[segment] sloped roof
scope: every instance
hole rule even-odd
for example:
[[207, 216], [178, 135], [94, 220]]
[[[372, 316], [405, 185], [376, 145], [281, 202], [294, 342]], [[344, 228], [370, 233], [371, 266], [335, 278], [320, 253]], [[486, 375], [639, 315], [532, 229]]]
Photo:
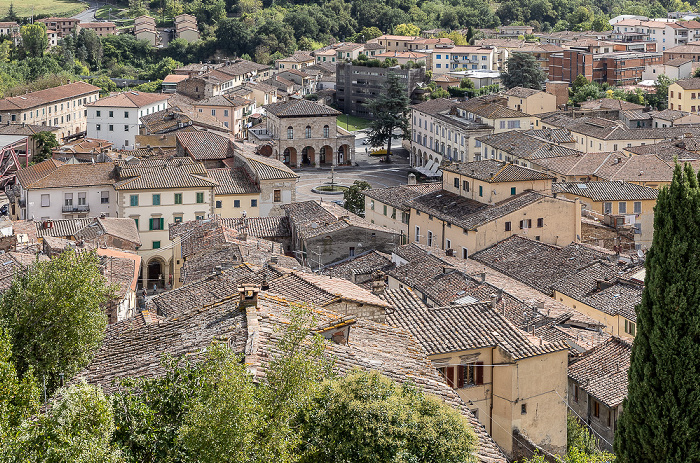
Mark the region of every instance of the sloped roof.
[[617, 337], [612, 337], [607, 341], [575, 358], [569, 366], [568, 371], [568, 376], [587, 392], [609, 407], [615, 407], [621, 404], [627, 396], [628, 388], [628, 371], [630, 364], [632, 344]]
[[[23, 188], [30, 189], [80, 187], [107, 185], [112, 185], [115, 180], [114, 170], [115, 166], [113, 162], [93, 163], [62, 164], [51, 170], [41, 177], [29, 183], [22, 183]], [[18, 175], [23, 170], [19, 170]]]
[[424, 183], [413, 185], [401, 185], [393, 187], [370, 189], [362, 191], [364, 195], [380, 202], [404, 211], [408, 211], [410, 207], [406, 205], [407, 202], [419, 196], [441, 190], [443, 185], [437, 182], [435, 183]]
[[207, 172], [203, 165], [186, 157], [180, 157], [169, 160], [165, 159], [158, 159], [150, 161], [145, 159], [139, 160], [135, 163], [129, 162], [123, 162], [118, 165], [119, 179], [113, 186], [118, 190], [129, 190], [175, 188], [192, 188], [197, 187], [210, 188], [218, 186], [217, 182], [207, 177]]
[[[103, 344], [88, 367], [76, 378], [83, 378], [89, 383], [111, 390], [113, 381], [129, 376], [144, 377], [157, 377], [166, 373], [160, 359], [165, 353], [175, 356], [190, 355], [196, 362], [213, 339], [225, 336], [234, 352], [245, 353], [250, 366], [257, 376], [264, 376], [268, 360], [274, 355], [290, 316], [290, 303], [283, 298], [262, 293], [258, 297], [257, 309], [247, 311], [240, 310], [236, 291], [231, 299], [221, 298], [200, 309], [188, 311], [177, 317], [162, 319], [150, 324], [123, 321], [109, 326]], [[400, 383], [410, 380], [425, 392], [436, 396], [457, 409], [468, 419], [478, 438], [477, 459], [484, 462], [506, 462], [505, 457], [453, 389], [444, 382], [413, 337], [405, 330], [361, 319], [353, 324], [347, 344], [326, 343], [325, 354], [335, 359], [335, 371], [343, 376], [355, 368], [377, 371]], [[323, 326], [342, 319], [342, 315], [316, 308], [317, 321]], [[257, 341], [246, 349], [252, 327], [248, 327], [248, 318], [258, 321]]]
[[390, 325], [402, 327], [410, 332], [430, 355], [443, 354], [474, 349], [499, 346], [511, 355], [516, 360], [565, 350], [569, 348], [564, 342], [544, 343], [539, 344], [513, 325], [503, 316], [491, 308], [490, 303], [476, 303], [446, 307], [418, 309], [397, 307], [386, 319]]
[[169, 95], [165, 94], [147, 93], [143, 92], [129, 91], [109, 96], [88, 104], [87, 106], [102, 107], [113, 107], [138, 108], [162, 101], [166, 101], [169, 99]]
[[186, 132], [180, 133], [176, 136], [177, 144], [181, 146], [189, 156], [196, 160], [224, 159], [233, 156], [233, 142], [228, 138], [218, 134], [206, 131], [199, 131], [195, 132]]
[[568, 193], [583, 197], [590, 198], [595, 201], [621, 201], [644, 200], [652, 200], [657, 198], [659, 192], [657, 189], [632, 183], [617, 181], [593, 181], [595, 182], [579, 183], [573, 182], [557, 183], [553, 184], [553, 192]]
[[141, 246], [140, 236], [134, 220], [130, 218], [103, 217], [93, 219], [95, 220], [82, 229], [77, 231], [74, 235], [76, 239], [89, 240], [94, 239], [102, 235], [107, 234], [132, 243], [137, 246]]
[[260, 190], [253, 180], [249, 177], [244, 169], [240, 168], [219, 168], [217, 169], [208, 169], [209, 176], [219, 184], [214, 190], [215, 195], [251, 194], [260, 192]]
[[99, 92], [100, 88], [84, 82], [80, 81], [29, 93], [24, 95], [0, 99], [0, 111], [9, 111], [27, 109], [57, 101], [74, 98], [91, 93]]
[[453, 163], [442, 168], [442, 170], [456, 173], [490, 183], [513, 182], [525, 181], [548, 180], [553, 179], [553, 177], [542, 172], [510, 163], [494, 160], [484, 160], [480, 161]]
[[307, 116], [311, 117], [316, 116], [335, 116], [341, 114], [339, 111], [329, 107], [309, 100], [302, 99], [300, 100], [293, 100], [269, 104], [263, 107], [267, 112], [278, 117], [298, 117]]
[[57, 170], [59, 166], [64, 164], [61, 162], [53, 159], [49, 159], [28, 167], [18, 170], [16, 174], [17, 181], [25, 188], [29, 187], [34, 183], [44, 178]]

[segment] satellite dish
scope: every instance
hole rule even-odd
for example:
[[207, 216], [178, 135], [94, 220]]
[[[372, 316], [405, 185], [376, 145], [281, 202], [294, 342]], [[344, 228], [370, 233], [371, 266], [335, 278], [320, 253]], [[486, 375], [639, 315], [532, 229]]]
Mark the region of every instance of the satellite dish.
[[641, 258], [645, 257], [644, 256], [644, 252], [640, 249], [638, 249], [637, 252], [637, 256]]

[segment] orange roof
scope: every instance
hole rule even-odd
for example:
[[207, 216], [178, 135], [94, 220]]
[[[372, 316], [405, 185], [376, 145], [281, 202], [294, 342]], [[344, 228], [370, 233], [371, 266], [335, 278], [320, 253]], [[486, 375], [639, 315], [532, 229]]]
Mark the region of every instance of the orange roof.
[[102, 107], [128, 107], [137, 108], [152, 104], [161, 101], [169, 100], [169, 95], [149, 93], [129, 91], [113, 95], [99, 100], [93, 103], [88, 104], [87, 106]]

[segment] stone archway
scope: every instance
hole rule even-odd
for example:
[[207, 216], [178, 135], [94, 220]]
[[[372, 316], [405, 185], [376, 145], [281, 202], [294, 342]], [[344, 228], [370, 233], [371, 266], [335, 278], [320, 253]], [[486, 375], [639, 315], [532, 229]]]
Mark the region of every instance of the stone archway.
[[419, 148], [417, 156], [415, 160], [415, 165], [420, 166], [424, 165], [423, 164], [423, 152]]
[[301, 161], [303, 166], [315, 166], [316, 164], [315, 156], [315, 152], [314, 148], [310, 146], [307, 146], [302, 149], [302, 157]]
[[149, 290], [153, 290], [154, 284], [159, 288], [163, 288], [165, 283], [166, 263], [161, 257], [153, 257], [147, 263], [146, 282], [146, 286]]
[[339, 147], [337, 154], [337, 165], [346, 165], [350, 163], [350, 148], [348, 144], [344, 144]]
[[323, 166], [332, 164], [333, 160], [333, 149], [330, 145], [325, 145], [320, 148], [319, 159], [319, 165]]
[[427, 165], [428, 163], [428, 155], [426, 151], [423, 155], [423, 164], [421, 165]]
[[284, 149], [283, 155], [283, 159], [282, 159], [284, 163], [292, 167], [296, 167], [297, 165], [297, 152], [295, 148], [291, 147]]

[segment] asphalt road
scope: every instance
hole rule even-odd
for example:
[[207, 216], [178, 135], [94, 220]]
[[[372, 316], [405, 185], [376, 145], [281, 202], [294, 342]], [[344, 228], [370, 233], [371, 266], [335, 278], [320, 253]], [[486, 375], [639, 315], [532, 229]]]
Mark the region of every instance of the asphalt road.
[[[339, 167], [334, 170], [334, 182], [343, 185], [350, 185], [356, 180], [364, 180], [371, 184], [373, 188], [381, 188], [406, 184], [409, 167], [406, 162], [397, 162], [390, 164], [369, 165], [357, 167]], [[331, 169], [323, 169], [307, 168], [297, 171], [300, 175], [297, 185], [297, 201], [315, 200], [323, 198], [324, 201], [342, 200], [343, 195], [318, 194], [311, 191], [314, 187], [331, 181]]]

